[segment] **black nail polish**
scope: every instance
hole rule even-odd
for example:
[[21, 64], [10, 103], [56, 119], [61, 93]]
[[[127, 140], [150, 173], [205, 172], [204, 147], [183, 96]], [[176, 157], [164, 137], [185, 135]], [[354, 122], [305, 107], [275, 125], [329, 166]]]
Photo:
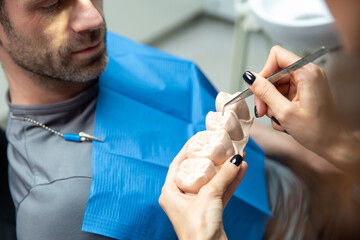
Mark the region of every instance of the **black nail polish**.
[[252, 85], [256, 79], [256, 78], [251, 72], [247, 71], [243, 74], [243, 78], [245, 82], [246, 81], [249, 85]]
[[241, 155], [237, 154], [235, 155], [234, 155], [232, 159], [230, 161], [231, 163], [238, 167], [239, 167], [243, 160], [243, 157]]
[[275, 122], [277, 125], [281, 126], [281, 125], [277, 119], [273, 116], [271, 118], [273, 122]]
[[258, 118], [258, 113], [256, 105], [254, 108], [254, 113], [256, 118]]

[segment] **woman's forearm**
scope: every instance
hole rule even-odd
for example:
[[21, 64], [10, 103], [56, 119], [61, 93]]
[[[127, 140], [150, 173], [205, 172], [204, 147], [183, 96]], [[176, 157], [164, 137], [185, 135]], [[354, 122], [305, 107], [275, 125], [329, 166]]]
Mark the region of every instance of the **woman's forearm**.
[[279, 132], [255, 122], [251, 130], [250, 134], [253, 139], [264, 149], [266, 155], [269, 157], [285, 161], [285, 164], [292, 168], [297, 168], [299, 165], [307, 167], [313, 170], [321, 175], [329, 173], [339, 172], [339, 170], [327, 161], [315, 153], [304, 147], [300, 144], [294, 139], [290, 136]]
[[360, 140], [349, 130], [345, 129], [343, 132], [337, 133], [337, 137], [332, 141], [328, 140], [329, 144], [324, 143], [323, 147], [319, 149], [319, 155], [323, 156], [326, 159], [335, 166], [344, 172], [349, 173], [355, 177], [359, 179], [360, 167]]

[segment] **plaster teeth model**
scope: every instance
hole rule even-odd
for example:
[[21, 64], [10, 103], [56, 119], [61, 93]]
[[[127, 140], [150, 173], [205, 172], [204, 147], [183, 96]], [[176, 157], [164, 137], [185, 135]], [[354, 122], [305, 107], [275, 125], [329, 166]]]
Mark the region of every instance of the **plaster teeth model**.
[[234, 140], [239, 141], [244, 138], [244, 133], [238, 118], [235, 112], [233, 111], [226, 111], [223, 116], [221, 112], [209, 112], [206, 117], [206, 129], [212, 131], [223, 130], [227, 131], [233, 141]]
[[[245, 101], [243, 100], [230, 105], [225, 108], [225, 112], [230, 111], [234, 111], [237, 115], [237, 117], [241, 120], [251, 120], [252, 118], [247, 105]], [[222, 112], [224, 104], [225, 104], [234, 97], [238, 95], [240, 93], [236, 93], [232, 95], [228, 93], [224, 92], [219, 92], [219, 93], [216, 98], [216, 111], [218, 112]]]
[[234, 97], [237, 94], [231, 95], [221, 91], [216, 98], [216, 106], [217, 112], [209, 112], [206, 118], [206, 126], [207, 130], [198, 133], [189, 140], [188, 147], [187, 158], [180, 164], [176, 178], [176, 182], [179, 188], [186, 193], [197, 194], [203, 185], [207, 184], [220, 168], [225, 161], [235, 154], [239, 154], [244, 156], [244, 149], [248, 141], [250, 129], [254, 119], [250, 113], [245, 101], [239, 101], [226, 107], [223, 116], [222, 112], [224, 104]]
[[245, 138], [239, 141], [232, 141], [233, 146], [235, 150], [235, 154], [240, 154], [242, 157], [244, 154], [244, 149], [248, 141], [248, 138]]
[[228, 133], [224, 130], [217, 131], [203, 131], [199, 132], [194, 136], [190, 140], [188, 147], [188, 158], [206, 158], [211, 159], [214, 164], [217, 165], [223, 164], [226, 159], [235, 154], [235, 151], [230, 137]]
[[246, 141], [245, 146], [247, 142], [249, 137], [250, 130], [254, 120], [252, 116], [251, 119], [247, 120], [245, 120], [239, 119], [241, 125], [243, 130], [244, 135], [244, 139], [246, 139]]
[[[225, 108], [225, 112], [232, 111], [234, 111], [237, 115], [241, 125], [242, 126], [245, 137], [248, 138], [249, 136], [250, 129], [254, 120], [253, 116], [250, 113], [247, 105], [245, 100], [242, 100], [230, 105]], [[224, 104], [239, 94], [239, 92], [232, 95], [228, 93], [224, 92], [219, 92], [219, 93], [216, 98], [216, 108], [217, 112], [222, 112]]]
[[179, 188], [186, 193], [197, 194], [201, 187], [210, 181], [215, 174], [216, 174], [216, 170], [214, 165], [210, 159], [204, 158], [190, 158], [184, 160], [181, 164], [177, 173], [176, 182]]

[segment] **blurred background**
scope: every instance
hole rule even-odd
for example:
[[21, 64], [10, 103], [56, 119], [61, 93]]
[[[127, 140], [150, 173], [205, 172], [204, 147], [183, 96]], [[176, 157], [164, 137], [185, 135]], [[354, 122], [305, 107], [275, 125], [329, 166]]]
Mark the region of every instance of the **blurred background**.
[[[278, 44], [302, 56], [323, 45], [331, 47], [336, 47], [340, 45], [333, 27], [334, 23], [331, 15], [328, 11], [323, 0], [179, 0], [104, 0], [104, 11], [109, 30], [125, 36], [136, 41], [194, 61], [203, 71], [218, 90], [233, 93], [245, 89], [241, 76], [244, 71], [248, 70], [259, 72], [265, 63], [271, 46]], [[360, 114], [354, 114], [354, 109], [359, 109], [360, 103], [357, 99], [359, 84], [353, 83], [351, 77], [345, 78], [346, 74], [352, 74], [360, 64], [359, 60], [346, 56], [340, 49], [320, 59], [317, 63], [327, 71], [331, 83], [334, 96], [349, 125], [355, 129], [360, 121]], [[5, 102], [5, 94], [7, 90], [7, 82], [1, 69], [0, 76], [0, 125], [4, 126], [8, 109]], [[345, 93], [337, 91], [338, 84], [345, 84], [349, 86]], [[256, 120], [270, 127], [270, 120], [266, 118]], [[253, 114], [253, 97], [247, 99], [250, 110]]]

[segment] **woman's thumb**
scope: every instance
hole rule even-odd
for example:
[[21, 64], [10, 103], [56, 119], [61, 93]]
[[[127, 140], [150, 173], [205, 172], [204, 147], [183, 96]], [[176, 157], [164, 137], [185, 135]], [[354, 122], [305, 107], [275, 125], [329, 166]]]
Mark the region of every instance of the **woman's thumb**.
[[[228, 187], [235, 180], [237, 175], [240, 170], [241, 172], [241, 168], [240, 166], [243, 160], [242, 156], [237, 154], [230, 159], [226, 160], [226, 161], [223, 165], [219, 171], [211, 180], [207, 185], [207, 186], [217, 190], [215, 191], [220, 197], [224, 194]], [[239, 180], [238, 185], [240, 182]]]

